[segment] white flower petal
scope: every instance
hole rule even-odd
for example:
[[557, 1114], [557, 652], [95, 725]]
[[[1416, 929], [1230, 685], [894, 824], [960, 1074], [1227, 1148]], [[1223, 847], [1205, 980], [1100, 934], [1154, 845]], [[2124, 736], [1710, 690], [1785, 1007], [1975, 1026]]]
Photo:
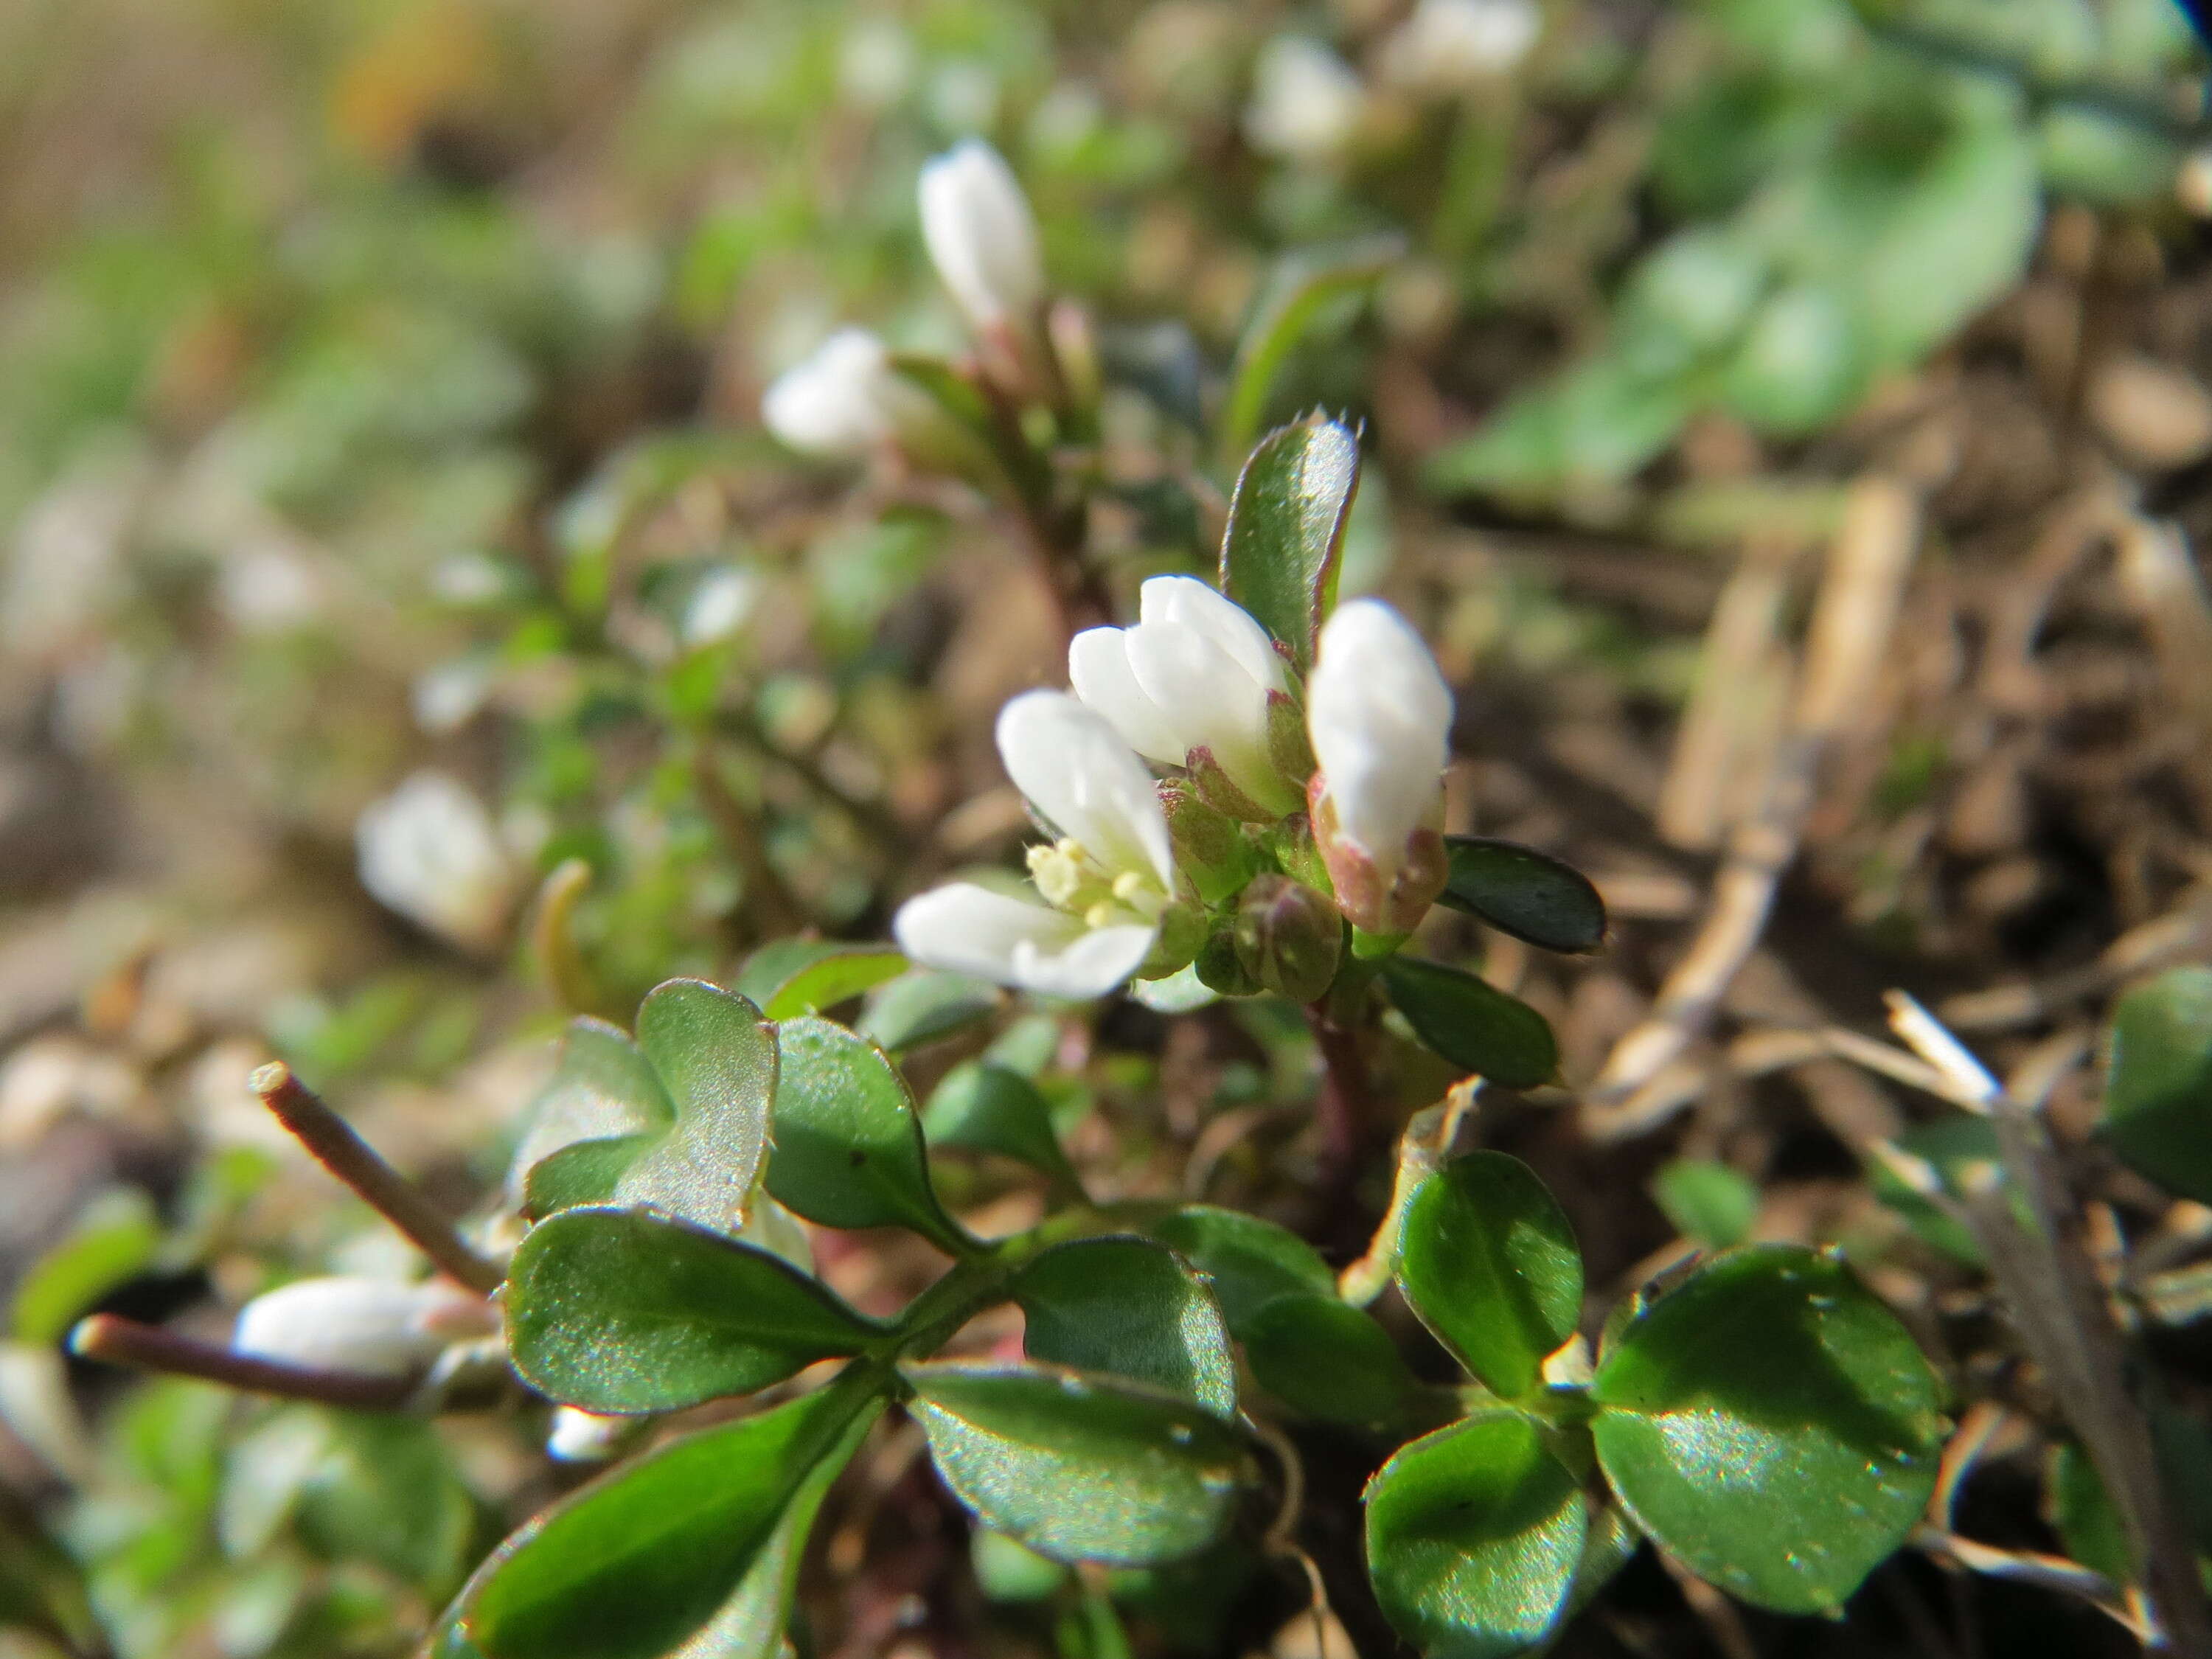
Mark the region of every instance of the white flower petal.
[[1068, 693], [1038, 690], [1016, 696], [1002, 708], [997, 725], [997, 741], [1007, 773], [1020, 791], [1061, 834], [1073, 837], [1111, 872], [1143, 872], [1156, 877], [1164, 890], [1173, 890], [1175, 869], [1170, 840], [1152, 777], [1143, 763], [1105, 718]]
[[425, 770], [411, 775], [395, 791], [363, 810], [356, 830], [358, 872], [363, 885], [380, 903], [470, 951], [486, 951], [499, 944], [520, 878], [484, 807], [467, 787], [447, 774]]
[[860, 459], [896, 436], [927, 432], [940, 419], [927, 395], [901, 377], [892, 367], [889, 349], [880, 338], [864, 328], [845, 328], [831, 335], [811, 355], [779, 377], [765, 392], [761, 407], [764, 423], [781, 441], [800, 452], [843, 459]]
[[456, 1335], [455, 1325], [465, 1319], [488, 1326], [480, 1299], [434, 1282], [417, 1284], [368, 1277], [337, 1276], [300, 1279], [254, 1298], [240, 1310], [231, 1346], [241, 1353], [304, 1367], [393, 1376], [406, 1375], [428, 1364]]
[[1206, 582], [1182, 575], [1149, 578], [1139, 588], [1139, 623], [1173, 623], [1200, 633], [1228, 653], [1266, 690], [1287, 689], [1282, 659], [1274, 649], [1267, 632], [1249, 613]]
[[1012, 170], [994, 149], [980, 140], [969, 139], [924, 165], [917, 191], [924, 238], [933, 265], [963, 315], [979, 330], [1008, 321], [1024, 325], [1044, 298], [1045, 283], [1037, 227], [1029, 203]]
[[1386, 871], [1395, 870], [1413, 831], [1433, 819], [1438, 809], [1441, 775], [1448, 758], [1453, 698], [1424, 641], [1389, 605], [1363, 598], [1340, 605], [1322, 630], [1316, 663], [1307, 689], [1309, 735], [1342, 832]]
[[1347, 147], [1361, 119], [1365, 94], [1358, 75], [1328, 46], [1302, 36], [1281, 35], [1268, 40], [1255, 61], [1253, 96], [1243, 118], [1247, 138], [1261, 151], [1299, 161], [1319, 161], [1333, 158]]
[[1124, 629], [1102, 626], [1081, 631], [1069, 643], [1069, 676], [1074, 693], [1087, 706], [1106, 718], [1123, 740], [1144, 757], [1161, 764], [1181, 765], [1189, 745], [1180, 739], [1175, 725], [1146, 693], [1129, 665]]
[[976, 885], [963, 883], [939, 887], [905, 902], [894, 918], [893, 933], [902, 951], [916, 962], [1047, 994], [1079, 999], [1104, 994], [1128, 979], [1149, 954], [1157, 930], [1136, 925], [1091, 929], [1080, 919]]
[[1267, 757], [1266, 691], [1238, 663], [1211, 639], [1192, 629], [1172, 623], [1146, 622], [1125, 635], [1128, 664], [1139, 686], [1158, 708], [1174, 711], [1187, 748], [1204, 744], [1241, 788], [1266, 805], [1285, 790]]

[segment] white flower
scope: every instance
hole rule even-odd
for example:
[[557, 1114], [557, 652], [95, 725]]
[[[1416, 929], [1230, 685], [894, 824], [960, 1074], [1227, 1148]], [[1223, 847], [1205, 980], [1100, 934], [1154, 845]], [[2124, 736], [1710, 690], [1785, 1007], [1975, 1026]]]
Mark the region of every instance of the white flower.
[[602, 1462], [614, 1455], [620, 1449], [622, 1442], [639, 1421], [637, 1418], [593, 1413], [574, 1407], [562, 1406], [554, 1412], [545, 1446], [547, 1455], [556, 1461], [569, 1462]]
[[1102, 627], [1083, 631], [1070, 643], [1069, 672], [1074, 691], [1085, 705], [1104, 716], [1124, 741], [1146, 759], [1165, 765], [1182, 766], [1192, 750], [1206, 747], [1231, 781], [1255, 804], [1280, 814], [1297, 810], [1297, 793], [1269, 757], [1267, 695], [1286, 690], [1285, 669], [1265, 630], [1248, 613], [1202, 580], [1164, 575], [1142, 584], [1139, 623], [1128, 629]]
[[914, 960], [1049, 995], [1079, 999], [1104, 994], [1133, 976], [1152, 955], [1175, 893], [1176, 872], [1167, 826], [1150, 772], [1103, 717], [1066, 693], [1036, 690], [1014, 698], [1001, 711], [995, 735], [1012, 781], [1060, 838], [1030, 850], [1030, 871], [1044, 905], [963, 882], [941, 887], [908, 901], [895, 917], [894, 933], [902, 949]]
[[384, 905], [468, 950], [486, 952], [499, 945], [519, 887], [519, 877], [484, 808], [466, 787], [446, 774], [426, 770], [413, 775], [397, 791], [367, 807], [356, 827], [359, 876], [368, 890]]
[[400, 1377], [427, 1366], [453, 1342], [488, 1334], [493, 1319], [483, 1299], [437, 1281], [415, 1283], [368, 1277], [337, 1276], [301, 1279], [253, 1298], [240, 1310], [231, 1346], [241, 1354], [312, 1369]]
[[1318, 768], [1310, 787], [1315, 830], [1346, 915], [1369, 932], [1406, 932], [1441, 889], [1444, 873], [1441, 840], [1442, 776], [1448, 757], [1453, 697], [1424, 641], [1391, 608], [1378, 600], [1360, 598], [1341, 605], [1323, 627], [1307, 692], [1308, 731]]
[[850, 326], [833, 333], [811, 355], [778, 377], [763, 396], [763, 422], [781, 442], [799, 452], [839, 459], [860, 459], [892, 441], [931, 431], [942, 417], [926, 393], [897, 374], [884, 341], [867, 330]]
[[683, 644], [692, 648], [724, 641], [737, 635], [758, 609], [765, 586], [757, 570], [726, 563], [707, 573], [694, 587], [683, 614], [680, 630]]
[[1420, 0], [1411, 16], [1389, 33], [1378, 46], [1374, 62], [1380, 76], [1394, 84], [1418, 90], [1449, 93], [1480, 85], [1518, 66], [1540, 33], [1542, 19], [1534, 0]]
[[1002, 327], [1026, 330], [1042, 301], [1046, 288], [1037, 226], [1027, 199], [1010, 167], [994, 149], [979, 139], [968, 139], [924, 165], [918, 191], [922, 232], [931, 260], [959, 309], [978, 333]]
[[1303, 36], [1282, 35], [1267, 41], [1256, 59], [1253, 94], [1244, 115], [1244, 131], [1254, 147], [1265, 153], [1305, 161], [1326, 161], [1346, 149], [1361, 119], [1365, 94], [1358, 75], [1329, 48]]

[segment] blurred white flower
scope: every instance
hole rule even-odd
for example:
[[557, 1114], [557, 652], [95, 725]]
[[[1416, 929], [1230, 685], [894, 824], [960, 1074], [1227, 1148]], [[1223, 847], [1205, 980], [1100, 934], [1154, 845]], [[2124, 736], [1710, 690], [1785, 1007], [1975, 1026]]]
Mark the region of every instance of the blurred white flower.
[[1517, 67], [1541, 32], [1542, 18], [1535, 0], [1420, 0], [1412, 15], [1383, 39], [1373, 60], [1380, 77], [1390, 83], [1418, 91], [1451, 93], [1478, 86]]
[[564, 1405], [554, 1412], [545, 1446], [547, 1455], [556, 1461], [568, 1462], [602, 1462], [614, 1455], [621, 1448], [622, 1443], [640, 1420], [635, 1418], [594, 1413]]
[[1128, 629], [1102, 627], [1080, 632], [1069, 645], [1069, 672], [1074, 691], [1085, 705], [1104, 716], [1125, 742], [1149, 761], [1182, 766], [1191, 750], [1204, 746], [1241, 791], [1255, 804], [1280, 814], [1298, 810], [1299, 795], [1269, 757], [1267, 694], [1286, 690], [1287, 675], [1266, 632], [1252, 617], [1208, 584], [1189, 577], [1164, 576], [1146, 580], [1140, 590], [1139, 622]]
[[916, 64], [916, 48], [908, 30], [894, 17], [878, 15], [855, 19], [847, 30], [840, 49], [838, 71], [840, 91], [848, 102], [864, 110], [881, 110], [902, 99], [913, 82]]
[[942, 418], [928, 395], [897, 374], [884, 341], [867, 330], [854, 327], [833, 332], [811, 355], [778, 377], [768, 388], [761, 403], [763, 422], [781, 442], [799, 452], [840, 459], [860, 459], [898, 438], [929, 430]]
[[1314, 828], [1345, 915], [1369, 933], [1408, 931], [1441, 889], [1445, 873], [1441, 838], [1442, 785], [1453, 714], [1453, 697], [1424, 641], [1389, 605], [1362, 598], [1341, 605], [1323, 627], [1307, 692], [1307, 728], [1318, 767], [1310, 787]]
[[963, 972], [1048, 995], [1078, 998], [1102, 995], [1131, 978], [1152, 954], [1175, 893], [1176, 872], [1166, 822], [1150, 773], [1103, 718], [1066, 693], [1036, 690], [1014, 698], [1000, 711], [996, 739], [1010, 777], [1060, 839], [1030, 849], [1029, 867], [1043, 905], [965, 882], [941, 887], [908, 901], [895, 917], [894, 934], [907, 956], [927, 965]]
[[475, 717], [485, 707], [494, 684], [493, 665], [483, 657], [464, 656], [426, 670], [415, 682], [410, 699], [417, 727], [434, 736], [456, 731]]
[[741, 630], [758, 608], [764, 586], [758, 572], [734, 564], [725, 564], [708, 573], [695, 586], [685, 605], [681, 625], [681, 637], [685, 647], [695, 647], [729, 639]]
[[412, 775], [395, 792], [370, 805], [361, 816], [356, 834], [358, 869], [363, 885], [380, 903], [465, 949], [483, 953], [499, 945], [521, 880], [484, 807], [466, 787], [447, 774], [426, 770]]
[[1322, 161], [1338, 156], [1348, 145], [1362, 118], [1365, 92], [1358, 73], [1331, 49], [1304, 36], [1281, 35], [1268, 40], [1255, 61], [1253, 94], [1243, 117], [1244, 133], [1255, 149], [1268, 154], [1298, 161]]
[[1029, 202], [1009, 166], [991, 145], [971, 137], [925, 164], [919, 179], [918, 197], [924, 239], [933, 264], [962, 313], [978, 333], [1005, 328], [1028, 330], [1047, 292], [1038, 231]]
[[334, 1276], [300, 1279], [250, 1300], [238, 1316], [231, 1346], [239, 1353], [307, 1368], [400, 1377], [428, 1366], [448, 1345], [489, 1334], [495, 1319], [483, 1298], [438, 1280], [418, 1283], [362, 1276]]

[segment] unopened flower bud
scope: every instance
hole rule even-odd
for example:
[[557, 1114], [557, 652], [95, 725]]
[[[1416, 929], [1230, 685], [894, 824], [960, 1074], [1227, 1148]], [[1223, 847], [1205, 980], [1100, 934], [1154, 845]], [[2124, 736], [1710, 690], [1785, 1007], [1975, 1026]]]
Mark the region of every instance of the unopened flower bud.
[[1237, 891], [1253, 872], [1252, 850], [1235, 821], [1200, 800], [1192, 782], [1173, 779], [1159, 785], [1158, 792], [1169, 827], [1177, 865], [1203, 901], [1219, 903]]
[[1231, 933], [1238, 963], [1264, 988], [1299, 1003], [1310, 1003], [1324, 994], [1334, 981], [1341, 956], [1344, 924], [1334, 906], [1322, 895], [1284, 875], [1270, 873], [1254, 878], [1240, 897]]
[[927, 393], [904, 379], [894, 368], [889, 349], [879, 337], [865, 329], [846, 328], [833, 334], [809, 356], [776, 378], [763, 398], [763, 422], [783, 444], [803, 453], [836, 459], [859, 459], [901, 439], [911, 443], [932, 434], [945, 424], [945, 417]]
[[1343, 914], [1365, 933], [1392, 935], [1411, 930], [1444, 885], [1449, 872], [1441, 838], [1442, 775], [1448, 756], [1453, 698], [1424, 642], [1388, 605], [1364, 598], [1343, 605], [1323, 628], [1307, 695], [1308, 731], [1318, 766], [1308, 788], [1312, 827]]
[[400, 1377], [427, 1366], [447, 1345], [489, 1333], [495, 1318], [482, 1298], [437, 1281], [416, 1284], [368, 1277], [336, 1276], [298, 1280], [253, 1298], [240, 1311], [231, 1346], [240, 1353], [307, 1368]]
[[356, 833], [359, 876], [367, 890], [385, 906], [471, 952], [487, 953], [500, 945], [521, 880], [485, 809], [468, 788], [446, 774], [422, 770], [362, 811]]
[[1243, 964], [1237, 951], [1232, 927], [1224, 927], [1216, 930], [1204, 943], [1194, 959], [1195, 972], [1202, 985], [1221, 995], [1241, 997], [1255, 995], [1263, 988], [1257, 979]]
[[924, 238], [933, 264], [961, 312], [978, 334], [1008, 330], [1030, 331], [1047, 289], [1037, 227], [1028, 200], [1008, 165], [994, 149], [979, 139], [968, 139], [924, 165], [919, 182], [919, 205]]

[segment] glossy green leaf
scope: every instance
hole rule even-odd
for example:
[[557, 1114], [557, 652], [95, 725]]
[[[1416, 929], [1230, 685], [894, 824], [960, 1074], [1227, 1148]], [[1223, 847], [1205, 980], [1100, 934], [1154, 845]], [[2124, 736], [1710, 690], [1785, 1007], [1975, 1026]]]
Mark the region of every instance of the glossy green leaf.
[[854, 1029], [894, 1054], [939, 1040], [988, 1017], [1000, 1006], [1004, 995], [995, 988], [969, 976], [942, 970], [913, 969], [884, 982], [872, 996]]
[[1252, 1468], [1244, 1440], [1228, 1423], [1183, 1397], [1121, 1379], [1035, 1365], [935, 1364], [908, 1366], [903, 1372], [915, 1393], [909, 1407], [926, 1431], [939, 1473], [954, 1493], [986, 1523], [1054, 1559], [1143, 1565], [1194, 1554], [1218, 1536]]
[[1501, 931], [1550, 951], [1578, 954], [1595, 951], [1603, 943], [1607, 923], [1602, 899], [1589, 879], [1565, 862], [1512, 842], [1454, 835], [1444, 838], [1450, 874], [1437, 902], [1476, 916]]
[[793, 1498], [824, 1459], [848, 1451], [879, 1407], [834, 1387], [764, 1413], [687, 1437], [615, 1469], [538, 1516], [505, 1542], [477, 1572], [447, 1618], [445, 1651], [474, 1648], [490, 1659], [657, 1659], [699, 1631], [726, 1603], [772, 1540]]
[[1236, 489], [1221, 555], [1219, 579], [1222, 591], [1260, 621], [1289, 650], [1302, 672], [1310, 666], [1318, 629], [1334, 605], [1342, 542], [1360, 471], [1359, 447], [1352, 433], [1340, 422], [1313, 418], [1282, 428], [1263, 439], [1245, 464]]
[[1236, 1366], [1220, 1309], [1200, 1277], [1162, 1244], [1137, 1237], [1098, 1237], [1076, 1241], [1046, 1250], [1017, 1275], [1009, 1288], [1024, 1314], [1024, 1352], [1033, 1360], [1134, 1379], [1184, 1396], [1220, 1416], [1233, 1417], [1237, 1408]]
[[901, 953], [887, 945], [787, 939], [764, 946], [749, 959], [736, 982], [736, 989], [757, 1005], [768, 1018], [778, 1020], [826, 1009], [858, 996], [905, 971], [909, 964]]
[[609, 1204], [614, 1200], [623, 1176], [639, 1158], [660, 1142], [660, 1135], [647, 1133], [577, 1141], [532, 1164], [524, 1182], [524, 1212], [535, 1221], [574, 1206]]
[[1040, 1171], [1069, 1190], [1079, 1190], [1079, 1181], [1053, 1128], [1048, 1104], [1033, 1083], [1017, 1071], [984, 1060], [974, 1060], [953, 1067], [933, 1091], [923, 1113], [922, 1123], [928, 1146], [935, 1149], [955, 1148], [1007, 1158]]
[[2110, 1035], [2102, 1120], [2103, 1133], [2119, 1156], [2137, 1170], [2179, 1195], [2212, 1203], [2212, 967], [2188, 966], [2170, 970], [2124, 994], [2115, 1008]]
[[1365, 1492], [1367, 1558], [1377, 1598], [1394, 1626], [1428, 1659], [1490, 1659], [1522, 1651], [1551, 1634], [1566, 1602], [1582, 1556], [1587, 1524], [1584, 1503], [1575, 1476], [1547, 1449], [1542, 1429], [1517, 1413], [1484, 1413], [1401, 1448], [1372, 1478]]
[[1401, 954], [1385, 958], [1382, 975], [1392, 1000], [1425, 1044], [1454, 1065], [1509, 1088], [1533, 1088], [1555, 1080], [1559, 1060], [1556, 1042], [1547, 1021], [1528, 1004], [1491, 986], [1478, 976], [1443, 964]]
[[1147, 1235], [1171, 1248], [1207, 1278], [1233, 1337], [1243, 1340], [1258, 1312], [1278, 1297], [1302, 1295], [1334, 1296], [1334, 1276], [1311, 1245], [1287, 1230], [1255, 1215], [1212, 1206], [1190, 1205], [1148, 1224]]
[[811, 1221], [838, 1227], [908, 1226], [956, 1255], [968, 1245], [964, 1236], [943, 1212], [930, 1182], [920, 1118], [904, 1081], [880, 1048], [843, 1027], [813, 1016], [784, 1022], [778, 1032], [781, 1066], [774, 1115], [774, 1148], [767, 1178], [768, 1189], [787, 1207]]
[[676, 1124], [662, 1141], [629, 1166], [617, 1182], [615, 1197], [620, 1203], [648, 1205], [702, 1225], [730, 1231], [740, 1224], [766, 1151], [769, 1107], [776, 1091], [777, 1056], [774, 1030], [743, 997], [701, 981], [679, 979], [663, 983], [646, 998], [638, 1015], [638, 1043], [675, 1106]]
[[1480, 1151], [1449, 1163], [1422, 1182], [1407, 1209], [1401, 1232], [1399, 1281], [1410, 1305], [1474, 1376], [1499, 1395], [1517, 1398], [1539, 1384], [1542, 1360], [1574, 1334], [1582, 1312], [1583, 1268], [1571, 1227], [1553, 1196], [1525, 1163], [1502, 1153]]
[[857, 1353], [878, 1334], [878, 1330], [781, 1257], [712, 1231], [635, 1210], [586, 1207], [566, 1210], [534, 1227], [514, 1255], [505, 1301], [514, 1366], [526, 1382], [555, 1400], [603, 1413], [665, 1411], [757, 1390], [822, 1358]]
[[1251, 444], [1267, 413], [1269, 396], [1282, 367], [1293, 349], [1333, 302], [1355, 294], [1377, 279], [1406, 251], [1403, 238], [1389, 234], [1340, 247], [1298, 252], [1285, 258], [1274, 273], [1240, 340], [1220, 422], [1223, 440], [1232, 464]]
[[1367, 1313], [1331, 1296], [1300, 1293], [1276, 1297], [1250, 1317], [1242, 1335], [1245, 1360], [1256, 1381], [1278, 1400], [1310, 1419], [1358, 1426], [1387, 1424], [1404, 1414], [1421, 1389], [1388, 1333]]
[[1677, 1159], [1662, 1166], [1652, 1177], [1652, 1193], [1664, 1214], [1683, 1237], [1711, 1249], [1727, 1249], [1745, 1241], [1756, 1220], [1761, 1200], [1757, 1183], [1732, 1167], [1708, 1159]]
[[1592, 1394], [1603, 1407], [1593, 1427], [1606, 1477], [1640, 1527], [1704, 1577], [1750, 1602], [1788, 1613], [1836, 1609], [1911, 1530], [1933, 1488], [1942, 1431], [1941, 1384], [1896, 1317], [1834, 1257], [1790, 1246], [1751, 1246], [1714, 1258], [1627, 1325], [1601, 1364]]
[[849, 1427], [844, 1438], [805, 1475], [790, 1497], [771, 1534], [748, 1565], [734, 1592], [701, 1629], [669, 1653], [668, 1659], [778, 1659], [790, 1650], [786, 1640], [797, 1597], [800, 1569], [811, 1530], [823, 1503], [858, 1449], [875, 1415], [872, 1409]]
[[118, 1188], [105, 1193], [85, 1207], [67, 1235], [37, 1259], [16, 1284], [11, 1322], [15, 1341], [48, 1348], [60, 1340], [72, 1324], [104, 1297], [150, 1266], [161, 1247], [161, 1231], [149, 1200], [135, 1188]]
[[551, 1077], [532, 1106], [528, 1126], [515, 1152], [513, 1182], [518, 1188], [527, 1170], [554, 1151], [580, 1140], [665, 1132], [675, 1121], [675, 1107], [651, 1064], [627, 1034], [602, 1020], [579, 1018], [565, 1031]]

